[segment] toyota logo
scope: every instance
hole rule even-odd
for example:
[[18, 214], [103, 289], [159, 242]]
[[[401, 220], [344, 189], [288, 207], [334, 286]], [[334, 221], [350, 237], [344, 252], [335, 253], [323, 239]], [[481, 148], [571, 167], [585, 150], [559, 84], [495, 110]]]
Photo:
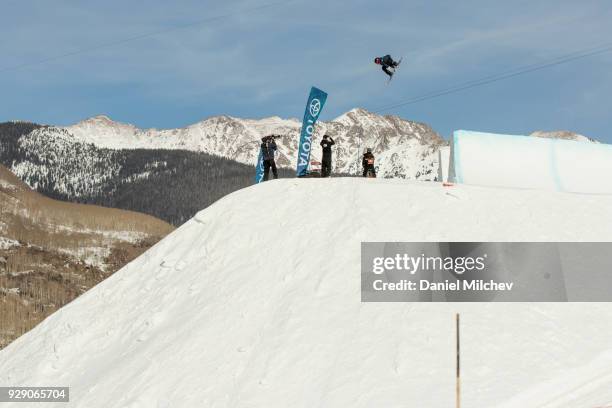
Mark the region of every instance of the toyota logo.
[[313, 99], [309, 107], [310, 113], [313, 117], [316, 117], [319, 113], [321, 108], [321, 104], [319, 99]]

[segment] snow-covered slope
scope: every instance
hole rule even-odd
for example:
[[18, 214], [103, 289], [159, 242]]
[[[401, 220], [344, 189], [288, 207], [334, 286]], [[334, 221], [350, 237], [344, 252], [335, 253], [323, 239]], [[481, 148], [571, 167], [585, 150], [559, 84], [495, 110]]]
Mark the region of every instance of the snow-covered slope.
[[[595, 375], [610, 376], [610, 360], [602, 354], [612, 348], [611, 304], [416, 304], [412, 303], [360, 304], [360, 241], [547, 241], [612, 241], [612, 197], [458, 186], [447, 189], [439, 184], [380, 179], [340, 178], [336, 179], [287, 179], [268, 182], [233, 193], [200, 213], [128, 266], [55, 314], [0, 353], [0, 384], [5, 385], [44, 385], [71, 386], [71, 406], [80, 407], [449, 407], [454, 405], [454, 361], [453, 312], [462, 312], [463, 400], [465, 407], [493, 407], [519, 397], [521, 402], [506, 407], [551, 407], [590, 408], [612, 404], [612, 390], [608, 382], [588, 383]], [[546, 381], [559, 379], [556, 388]], [[530, 392], [537, 398], [520, 397]]]
[[[277, 165], [293, 168], [297, 155], [297, 145], [301, 124], [299, 120], [274, 117], [258, 120], [219, 116], [210, 118], [185, 128], [164, 130], [150, 129], [139, 129], [131, 125], [115, 122], [105, 116], [98, 116], [64, 128], [78, 140], [112, 149], [150, 148], [155, 149], [181, 149], [204, 152], [229, 158], [247, 164], [254, 164], [258, 154], [258, 147], [262, 136], [275, 134], [283, 136], [278, 140], [279, 154]], [[320, 160], [321, 149], [317, 145], [324, 133], [332, 136], [337, 143], [333, 166], [336, 172], [355, 173], [361, 166], [360, 157], [366, 147], [372, 148], [377, 156], [378, 171], [381, 176], [433, 180], [437, 170], [437, 148], [446, 142], [427, 125], [402, 119], [396, 116], [380, 116], [361, 109], [354, 109], [331, 121], [319, 123], [314, 139], [313, 160]]]
[[36, 190], [44, 190], [48, 185], [53, 185], [55, 190], [65, 194], [71, 198], [87, 196], [103, 185], [119, 175], [121, 168], [116, 159], [117, 154], [113, 151], [102, 151], [91, 144], [85, 143], [75, 143], [73, 136], [63, 129], [54, 127], [42, 127], [18, 139], [18, 147], [23, 152], [25, 157], [20, 160], [15, 156], [9, 169]]
[[128, 263], [174, 229], [160, 220], [142, 214], [103, 207], [70, 203], [54, 200], [30, 190], [27, 185], [0, 164], [0, 348], [29, 330], [49, 315]]

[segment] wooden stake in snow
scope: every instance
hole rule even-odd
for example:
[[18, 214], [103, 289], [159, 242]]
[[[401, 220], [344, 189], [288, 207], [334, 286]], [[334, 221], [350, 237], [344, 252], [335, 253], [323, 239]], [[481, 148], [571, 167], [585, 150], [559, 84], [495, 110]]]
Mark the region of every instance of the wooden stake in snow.
[[456, 313], [456, 408], [460, 408], [461, 404], [461, 393], [460, 372], [460, 317], [459, 313]]

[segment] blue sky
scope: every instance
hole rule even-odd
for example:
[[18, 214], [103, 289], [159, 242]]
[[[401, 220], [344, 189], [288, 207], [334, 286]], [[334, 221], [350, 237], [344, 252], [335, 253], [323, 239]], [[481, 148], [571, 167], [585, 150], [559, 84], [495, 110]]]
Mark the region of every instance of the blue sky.
[[[213, 115], [224, 114], [241, 117], [301, 117], [310, 85], [318, 86], [330, 94], [321, 119], [329, 120], [356, 106], [374, 110], [438, 90], [519, 67], [541, 62], [612, 41], [612, 4], [608, 1], [525, 0], [507, 1], [421, 1], [361, 0], [349, 1], [296, 0], [257, 11], [248, 11], [270, 1], [252, 0], [221, 2], [197, 1], [78, 1], [3, 0], [0, 15], [1, 52], [0, 73], [0, 121], [19, 119], [64, 126], [100, 113], [142, 127], [167, 128], [185, 126]], [[571, 130], [612, 143], [612, 51], [499, 82], [383, 112], [427, 123], [445, 137], [458, 128], [505, 133], [525, 134], [535, 130]], [[386, 53], [405, 57], [401, 70], [389, 86], [373, 58]], [[102, 45], [165, 29], [171, 31], [85, 52]], [[171, 29], [227, 14], [231, 16], [181, 29]], [[11, 68], [74, 52], [80, 53], [46, 62]]]

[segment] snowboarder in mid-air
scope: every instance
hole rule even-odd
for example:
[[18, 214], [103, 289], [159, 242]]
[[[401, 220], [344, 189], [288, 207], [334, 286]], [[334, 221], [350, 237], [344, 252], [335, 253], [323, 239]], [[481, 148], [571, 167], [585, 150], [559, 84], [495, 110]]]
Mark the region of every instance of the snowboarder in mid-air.
[[321, 177], [329, 177], [331, 173], [332, 161], [332, 146], [336, 144], [333, 139], [328, 135], [324, 135], [322, 140], [321, 140], [320, 144], [322, 148], [322, 160]]
[[277, 146], [275, 142], [275, 136], [273, 135], [262, 137], [261, 150], [263, 158], [264, 172], [264, 176], [263, 180], [267, 181], [269, 177], [269, 172], [271, 168], [275, 180], [278, 176], [277, 168], [275, 162], [275, 153], [277, 149]]
[[371, 148], [367, 148], [367, 150], [363, 155], [362, 163], [363, 169], [363, 177], [371, 177], [375, 178], [376, 174], [374, 164], [375, 159]]
[[374, 60], [375, 63], [382, 66], [382, 70], [388, 75], [390, 80], [392, 78], [396, 68], [397, 68], [402, 61], [394, 61], [390, 55], [386, 55], [382, 57], [376, 57]]

